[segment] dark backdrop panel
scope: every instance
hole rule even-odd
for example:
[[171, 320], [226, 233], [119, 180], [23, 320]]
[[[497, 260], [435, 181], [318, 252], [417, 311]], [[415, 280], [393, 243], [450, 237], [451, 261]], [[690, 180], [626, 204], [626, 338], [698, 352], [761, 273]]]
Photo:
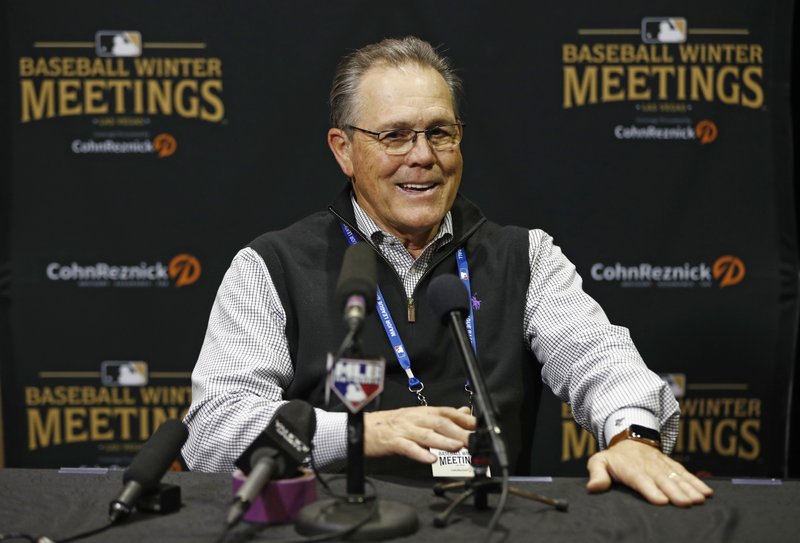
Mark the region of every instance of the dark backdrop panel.
[[[0, 183], [0, 368], [10, 364], [11, 356], [11, 336], [9, 316], [10, 298], [10, 242], [11, 220], [11, 184], [10, 179]], [[13, 79], [11, 68], [12, 63], [8, 51], [8, 40], [0, 40], [0, 56], [3, 60], [3, 75], [0, 86], [0, 101], [4, 104], [10, 103], [10, 95]], [[6, 144], [0, 152], [0, 164], [2, 164], [6, 179], [10, 177], [11, 147]], [[10, 108], [4, 107], [0, 109], [0, 124], [6, 134], [10, 134], [13, 121]], [[0, 399], [0, 465], [4, 465], [4, 446], [5, 434], [3, 426], [2, 402]], [[0, 9], [0, 28], [7, 33], [8, 25], [7, 15], [5, 9]], [[4, 389], [3, 382], [4, 376], [0, 370], [0, 398]]]
[[[719, 474], [778, 475], [785, 469], [786, 419], [796, 327], [797, 272], [788, 93], [791, 4], [710, 2], [691, 4], [618, 2], [612, 7], [579, 1], [560, 8], [523, 4], [501, 7], [485, 1], [406, 2], [395, 7], [373, 2], [207, 2], [65, 3], [7, 2], [12, 89], [10, 103], [13, 160], [3, 190], [11, 193], [11, 321], [10, 361], [3, 364], [4, 421], [16, 438], [6, 446], [9, 465], [34, 467], [124, 463], [163, 417], [180, 415], [188, 404], [188, 375], [198, 354], [214, 293], [235, 250], [263, 231], [281, 227], [325, 205], [344, 180], [326, 146], [328, 86], [337, 60], [347, 51], [388, 36], [415, 34], [445, 48], [460, 69], [466, 87], [463, 191], [495, 221], [542, 228], [553, 234], [613, 321], [628, 327], [648, 364], [673, 382], [686, 412], [677, 453], [693, 469]], [[569, 420], [569, 411], [554, 400], [542, 403], [532, 467], [538, 473], [581, 473], [591, 446]], [[121, 29], [140, 33], [141, 57], [109, 57], [106, 73], [86, 77], [30, 71], [39, 59], [100, 59], [95, 40], [107, 45]], [[643, 46], [642, 25], [646, 18], [666, 14], [684, 21], [685, 42]], [[178, 58], [198, 60], [174, 75], [138, 73], [141, 63]], [[685, 86], [668, 76], [663, 97], [656, 74], [636, 87], [634, 69], [687, 71]], [[713, 49], [730, 45], [733, 57], [692, 62], [681, 59], [682, 48]], [[712, 78], [708, 97], [689, 97], [693, 67]], [[634, 62], [597, 58], [593, 51], [610, 48], [642, 50]], [[143, 152], [113, 153], [83, 152], [108, 140]], [[133, 279], [88, 277], [103, 273], [102, 263]], [[678, 128], [684, 139], [653, 139], [652, 134]], [[592, 55], [579, 61], [563, 55], [584, 45]], [[703, 120], [714, 124], [714, 140], [701, 139]], [[147, 93], [151, 86], [167, 93], [161, 104]], [[662, 276], [641, 277], [646, 266], [660, 268]], [[163, 133], [175, 145], [157, 152]], [[588, 91], [568, 91], [572, 77]], [[618, 138], [625, 130], [651, 139]], [[52, 85], [53, 115], [48, 114], [48, 85]]]

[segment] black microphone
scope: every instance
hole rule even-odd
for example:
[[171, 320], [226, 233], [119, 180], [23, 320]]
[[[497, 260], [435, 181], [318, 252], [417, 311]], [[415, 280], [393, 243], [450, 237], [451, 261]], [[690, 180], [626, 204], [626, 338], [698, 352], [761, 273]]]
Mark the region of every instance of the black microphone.
[[158, 488], [160, 480], [178, 455], [181, 448], [188, 437], [188, 429], [180, 420], [170, 419], [160, 425], [156, 431], [143, 446], [137, 454], [123, 476], [124, 487], [117, 499], [110, 502], [109, 507], [109, 516], [112, 523], [120, 522], [129, 515], [142, 496], [154, 492]]
[[435, 314], [440, 318], [443, 323], [449, 323], [461, 356], [467, 370], [469, 378], [475, 390], [475, 398], [478, 408], [479, 418], [482, 416], [490, 434], [495, 455], [500, 467], [504, 469], [508, 468], [508, 459], [505, 445], [501, 437], [501, 431], [496, 422], [496, 411], [488, 391], [486, 382], [466, 332], [465, 319], [469, 314], [470, 303], [468, 291], [461, 280], [455, 275], [448, 274], [439, 276], [432, 280], [429, 289], [429, 302]]
[[376, 302], [377, 276], [376, 256], [373, 249], [367, 242], [360, 242], [349, 246], [345, 253], [335, 293], [337, 305], [344, 308], [344, 319], [351, 332], [358, 331], [365, 317]]
[[237, 523], [249, 508], [252, 502], [270, 480], [285, 478], [294, 474], [297, 468], [310, 453], [312, 440], [316, 429], [316, 415], [314, 409], [307, 402], [297, 399], [284, 404], [277, 409], [269, 425], [240, 456], [235, 463], [248, 477], [237, 493], [228, 514], [227, 521], [229, 527]]

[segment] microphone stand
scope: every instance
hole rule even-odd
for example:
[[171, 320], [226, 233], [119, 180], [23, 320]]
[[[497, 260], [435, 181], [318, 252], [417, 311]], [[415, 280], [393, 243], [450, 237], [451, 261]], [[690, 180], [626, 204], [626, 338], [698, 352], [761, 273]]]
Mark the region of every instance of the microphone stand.
[[[364, 446], [363, 442], [364, 426], [363, 411], [354, 412], [348, 410], [347, 445], [347, 502], [352, 503], [365, 503], [364, 468]], [[339, 349], [336, 359], [340, 359], [344, 357], [353, 358], [358, 358], [361, 353], [361, 343], [358, 334], [360, 327], [352, 327]]]
[[[356, 412], [348, 411], [347, 446], [348, 461], [347, 466], [347, 495], [312, 502], [301, 510], [296, 521], [296, 530], [299, 534], [310, 536], [329, 533], [332, 537], [347, 535], [348, 540], [387, 540], [415, 533], [418, 528], [418, 519], [415, 509], [405, 504], [379, 499], [374, 495], [366, 495], [365, 490], [364, 459], [364, 424], [363, 413], [360, 409]], [[360, 326], [350, 326], [350, 330], [342, 343], [334, 361], [344, 358], [359, 359], [363, 357], [359, 335]]]
[[[488, 494], [501, 492], [503, 484], [507, 485], [508, 469], [508, 460], [507, 453], [500, 429], [496, 421], [496, 411], [488, 391], [485, 379], [465, 330], [464, 317], [457, 309], [449, 312], [450, 327], [455, 337], [459, 352], [464, 363], [471, 383], [475, 390], [474, 398], [477, 405], [477, 429], [469, 436], [468, 449], [472, 457], [474, 477], [467, 480], [435, 484], [433, 489], [436, 496], [445, 496], [448, 491], [462, 490], [442, 512], [434, 518], [434, 525], [438, 527], [446, 527], [448, 518], [457, 507], [471, 496], [474, 496], [474, 505], [477, 510], [484, 510], [488, 508]], [[566, 500], [550, 498], [509, 486], [508, 491], [515, 495], [550, 505], [561, 511], [566, 511], [569, 505]], [[501, 480], [491, 478], [488, 473], [491, 456], [493, 451], [503, 475]]]

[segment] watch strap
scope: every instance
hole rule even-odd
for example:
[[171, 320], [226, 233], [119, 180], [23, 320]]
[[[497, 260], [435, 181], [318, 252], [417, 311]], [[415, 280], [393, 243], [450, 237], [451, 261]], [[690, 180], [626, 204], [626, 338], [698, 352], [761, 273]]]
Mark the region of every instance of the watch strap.
[[656, 430], [635, 424], [632, 424], [620, 432], [613, 436], [608, 445], [609, 448], [624, 440], [634, 440], [651, 446], [660, 450], [661, 448], [661, 438], [660, 433]]

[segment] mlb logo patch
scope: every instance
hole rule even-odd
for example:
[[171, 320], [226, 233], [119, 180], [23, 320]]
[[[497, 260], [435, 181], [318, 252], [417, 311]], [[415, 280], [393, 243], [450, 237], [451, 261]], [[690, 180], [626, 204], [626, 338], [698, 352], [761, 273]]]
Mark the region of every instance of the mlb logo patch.
[[126, 31], [105, 30], [96, 32], [95, 37], [95, 51], [98, 56], [103, 57], [138, 57], [142, 55], [142, 49], [143, 45], [141, 33], [137, 31]]
[[103, 361], [101, 365], [101, 381], [104, 386], [115, 387], [126, 387], [147, 385], [149, 380], [148, 369], [148, 364], [144, 361]]
[[687, 40], [688, 26], [686, 18], [682, 17], [646, 17], [642, 19], [641, 28], [641, 35], [643, 43], [656, 44], [683, 43]]
[[383, 391], [385, 374], [385, 359], [350, 359], [344, 358], [336, 361], [330, 373], [329, 380], [329, 387], [347, 407], [350, 412], [357, 413], [361, 410]]

